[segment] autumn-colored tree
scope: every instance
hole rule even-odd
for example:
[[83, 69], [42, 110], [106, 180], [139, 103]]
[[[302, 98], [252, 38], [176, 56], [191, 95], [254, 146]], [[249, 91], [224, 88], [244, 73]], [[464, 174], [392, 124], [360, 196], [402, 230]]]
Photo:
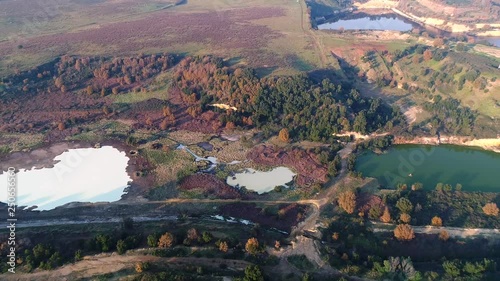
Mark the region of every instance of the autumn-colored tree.
[[411, 217], [410, 215], [406, 213], [402, 213], [400, 216], [400, 220], [402, 223], [406, 223], [407, 224], [411, 221]]
[[197, 106], [192, 106], [187, 109], [187, 112], [191, 117], [196, 118], [200, 113], [201, 115], [201, 109]]
[[288, 129], [284, 128], [280, 130], [279, 135], [279, 140], [283, 142], [288, 142], [289, 140], [289, 133]]
[[170, 233], [166, 232], [166, 233], [162, 235], [159, 239], [158, 243], [158, 247], [163, 248], [169, 248], [173, 246], [175, 240], [174, 236]]
[[407, 224], [399, 224], [394, 230], [394, 234], [395, 238], [401, 241], [408, 241], [412, 240], [415, 236], [412, 227]]
[[192, 241], [197, 241], [199, 239], [199, 235], [198, 231], [194, 228], [192, 228], [187, 231], [187, 239], [191, 240]]
[[443, 231], [440, 231], [439, 235], [439, 239], [443, 241], [447, 241], [450, 237], [448, 232], [445, 230], [441, 230]]
[[137, 262], [135, 265], [135, 271], [138, 273], [142, 273], [143, 271], [143, 269], [142, 262]]
[[235, 128], [235, 124], [233, 122], [229, 121], [228, 123], [227, 121], [225, 128], [228, 130], [233, 130]]
[[275, 243], [274, 247], [276, 248], [274, 249], [278, 249], [277, 250], [281, 248], [281, 244], [280, 241], [276, 240]]
[[342, 193], [339, 195], [338, 202], [339, 206], [343, 209], [349, 214], [350, 214], [354, 213], [356, 205], [356, 194], [352, 191], [349, 191]]
[[165, 117], [169, 117], [173, 115], [171, 110], [169, 106], [164, 106], [162, 110], [163, 116]]
[[332, 235], [332, 239], [335, 241], [336, 241], [340, 238], [340, 234], [338, 232], [334, 232]]
[[412, 62], [415, 64], [419, 64], [421, 62], [421, 58], [420, 56], [415, 54], [412, 59]]
[[160, 129], [162, 130], [166, 130], [168, 127], [169, 122], [166, 117], [160, 124]]
[[59, 122], [58, 125], [58, 130], [62, 131], [66, 129], [66, 127], [64, 122]]
[[440, 217], [436, 216], [434, 216], [431, 220], [431, 225], [436, 226], [442, 226], [442, 219]]
[[106, 96], [106, 92], [107, 92], [105, 88], [102, 88], [101, 91], [101, 97], [105, 97]]
[[81, 69], [81, 63], [79, 59], [77, 59], [75, 65], [75, 69], [78, 71], [82, 70]]
[[60, 89], [62, 93], [66, 93], [67, 92], [67, 88], [64, 84]]
[[92, 95], [94, 92], [93, 87], [89, 85], [88, 87], [87, 85], [86, 91], [88, 95]]
[[389, 223], [391, 220], [391, 218], [389, 210], [387, 206], [386, 206], [382, 215], [380, 218], [381, 221], [385, 223]]
[[118, 87], [113, 87], [112, 89], [112, 93], [115, 95], [116, 95], [120, 92], [119, 91]]
[[220, 242], [219, 246], [219, 250], [222, 252], [226, 253], [228, 250], [228, 246], [227, 242], [223, 241], [221, 242]]
[[427, 61], [431, 60], [433, 55], [432, 51], [428, 49], [429, 50], [425, 50], [423, 54], [424, 60]]
[[444, 39], [442, 38], [436, 38], [433, 42], [433, 46], [436, 47], [440, 47], [444, 45]]
[[485, 214], [491, 216], [498, 216], [499, 212], [499, 208], [497, 207], [496, 203], [487, 203], [482, 209]]
[[55, 86], [58, 88], [61, 88], [63, 85], [63, 81], [62, 77], [57, 77], [59, 78], [56, 78], [55, 82]]
[[245, 246], [245, 250], [252, 255], [255, 255], [260, 252], [260, 248], [259, 241], [256, 239], [258, 238], [249, 238]]
[[153, 120], [149, 117], [148, 117], [145, 122], [147, 126], [152, 126], [153, 124]]
[[126, 75], [123, 79], [124, 83], [127, 83], [125, 84], [130, 85], [132, 82], [132, 80], [130, 76], [128, 75]]

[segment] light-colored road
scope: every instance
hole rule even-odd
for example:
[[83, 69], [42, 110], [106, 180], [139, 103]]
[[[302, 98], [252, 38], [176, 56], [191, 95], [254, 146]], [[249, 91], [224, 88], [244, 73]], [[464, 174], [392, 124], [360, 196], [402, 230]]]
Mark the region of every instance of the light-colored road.
[[[432, 226], [412, 226], [415, 233], [426, 234], [438, 234], [443, 230], [447, 231], [451, 238], [452, 237], [465, 238], [484, 237], [495, 239], [500, 239], [500, 229], [469, 228], [449, 227], [444, 226], [440, 227]], [[392, 232], [396, 225], [387, 223], [375, 222], [371, 222], [373, 226], [373, 232]]]

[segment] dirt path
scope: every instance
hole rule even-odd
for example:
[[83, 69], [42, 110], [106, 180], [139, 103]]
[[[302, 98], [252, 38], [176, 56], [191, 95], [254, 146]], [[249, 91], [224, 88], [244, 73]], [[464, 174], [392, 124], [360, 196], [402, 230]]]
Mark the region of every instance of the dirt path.
[[[295, 255], [304, 255], [322, 272], [328, 274], [338, 274], [338, 271], [322, 260], [316, 243], [321, 239], [321, 233], [318, 228], [318, 222], [322, 207], [329, 203], [333, 197], [339, 186], [345, 183], [345, 179], [347, 175], [347, 157], [352, 153], [355, 143], [351, 142], [344, 148], [338, 152], [342, 159], [342, 168], [338, 176], [326, 184], [324, 189], [315, 199], [307, 200], [300, 200], [305, 204], [310, 204], [312, 207], [312, 211], [305, 220], [296, 226], [292, 231], [289, 239], [293, 239], [291, 246], [284, 248], [280, 251], [270, 251], [281, 259], [278, 269], [284, 272], [292, 266], [287, 262], [287, 257]], [[311, 237], [303, 236], [306, 234]]]
[[[447, 231], [450, 237], [467, 238], [483, 237], [496, 239], [500, 239], [500, 229], [493, 229], [471, 228], [447, 227], [425, 226], [412, 226], [415, 233], [428, 234], [439, 234], [443, 230]], [[394, 224], [389, 224], [378, 222], [370, 222], [374, 225], [373, 230], [375, 232], [392, 232], [396, 225]]]
[[310, 24], [306, 22], [307, 18], [305, 16], [304, 18], [305, 11], [304, 13], [305, 9], [304, 6], [307, 7], [307, 5], [305, 1], [301, 0], [299, 0], [301, 9], [301, 28], [305, 35], [309, 37], [313, 44], [320, 57], [321, 65], [320, 67], [323, 68], [326, 66], [328, 58], [327, 60], [327, 55], [326, 57], [323, 45], [318, 37], [314, 31], [309, 28]]
[[137, 250], [126, 255], [108, 254], [104, 254], [88, 257], [81, 261], [63, 266], [55, 270], [47, 271], [39, 271], [32, 273], [17, 273], [14, 275], [6, 275], [2, 276], [2, 280], [17, 280], [21, 281], [28, 280], [66, 280], [70, 281], [84, 278], [88, 278], [109, 273], [114, 273], [126, 269], [133, 270], [136, 263], [140, 262], [163, 263], [172, 266], [196, 265], [214, 267], [218, 268], [220, 264], [226, 264], [231, 269], [241, 271], [251, 263], [245, 261], [215, 258], [174, 257], [172, 258], [165, 258], [148, 255], [144, 255], [143, 251]]

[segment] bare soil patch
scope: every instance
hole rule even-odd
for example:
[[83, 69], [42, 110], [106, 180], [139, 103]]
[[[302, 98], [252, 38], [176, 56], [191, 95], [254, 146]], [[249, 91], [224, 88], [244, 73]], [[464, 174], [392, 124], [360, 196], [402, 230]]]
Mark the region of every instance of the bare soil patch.
[[184, 190], [200, 190], [206, 197], [210, 196], [214, 196], [218, 198], [225, 199], [234, 199], [241, 198], [240, 193], [234, 188], [228, 185], [224, 182], [213, 175], [209, 174], [195, 174], [184, 178], [180, 184], [179, 189]]

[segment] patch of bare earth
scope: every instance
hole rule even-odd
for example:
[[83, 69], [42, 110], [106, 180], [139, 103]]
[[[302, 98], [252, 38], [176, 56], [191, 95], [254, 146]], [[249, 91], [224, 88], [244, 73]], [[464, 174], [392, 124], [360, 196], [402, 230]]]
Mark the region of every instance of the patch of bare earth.
[[205, 197], [212, 196], [223, 199], [234, 199], [241, 198], [240, 193], [234, 188], [228, 185], [224, 182], [213, 175], [209, 174], [195, 174], [184, 178], [180, 184], [179, 189], [182, 190], [189, 190], [187, 191], [200, 190]]
[[409, 124], [410, 124], [414, 123], [417, 119], [417, 115], [422, 112], [422, 108], [417, 106], [413, 106], [409, 108], [407, 108], [404, 112], [404, 114]]

